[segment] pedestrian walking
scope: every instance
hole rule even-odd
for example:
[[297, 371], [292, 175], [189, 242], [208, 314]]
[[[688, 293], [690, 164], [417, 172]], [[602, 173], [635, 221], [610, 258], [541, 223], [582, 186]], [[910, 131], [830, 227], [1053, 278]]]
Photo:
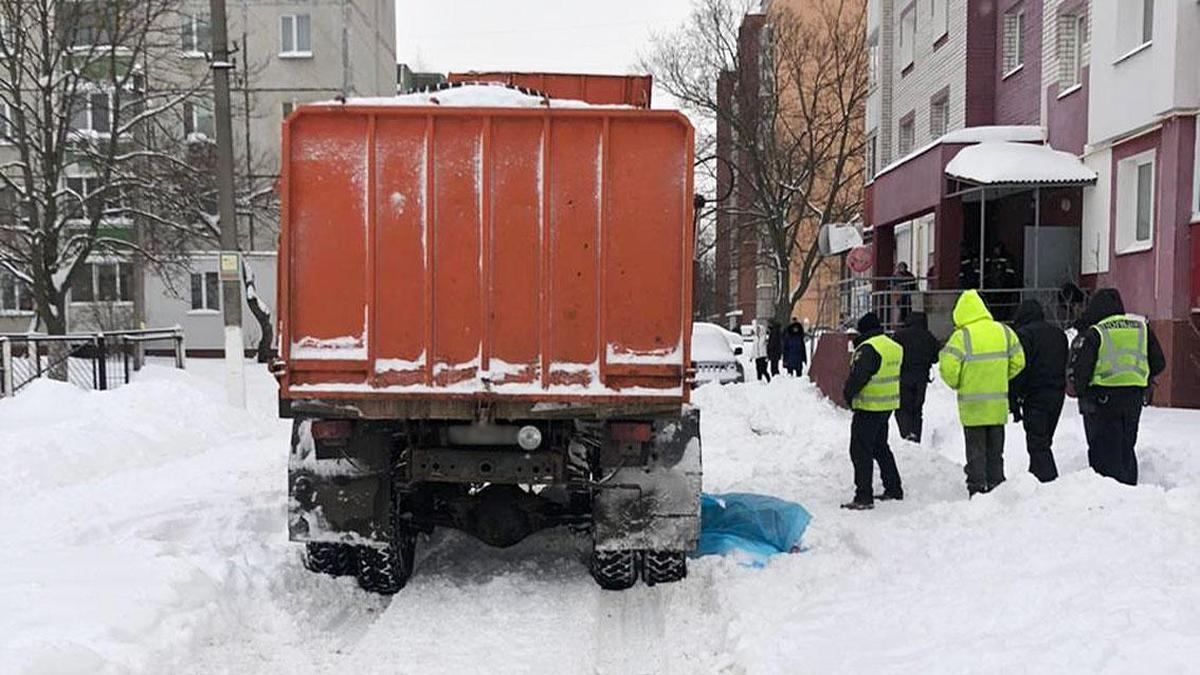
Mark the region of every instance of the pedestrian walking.
[[1129, 485], [1137, 485], [1138, 467], [1135, 449], [1141, 414], [1147, 392], [1156, 377], [1166, 369], [1166, 362], [1160, 344], [1145, 318], [1126, 313], [1120, 294], [1115, 288], [1098, 289], [1080, 319], [1083, 326], [1072, 347], [1069, 370], [1083, 418], [1090, 466], [1099, 474]]
[[807, 360], [806, 338], [804, 326], [794, 317], [783, 335], [783, 360], [785, 369], [788, 374], [794, 376], [799, 376], [802, 372]]
[[893, 339], [903, 348], [904, 358], [901, 370], [900, 406], [896, 413], [896, 420], [902, 438], [917, 443], [921, 442], [923, 425], [923, 410], [931, 367], [938, 361], [941, 342], [928, 330], [927, 317], [923, 312], [913, 312], [907, 316], [903, 327], [893, 335]]
[[1024, 354], [1019, 340], [1012, 329], [995, 321], [978, 292], [973, 289], [962, 293], [953, 312], [955, 330], [939, 355], [939, 372], [946, 384], [957, 392], [960, 421], [964, 429], [966, 456], [966, 481], [969, 496], [989, 492], [1005, 480], [1003, 461], [1004, 427], [1009, 415], [1008, 399], [1009, 381], [1024, 369]]
[[761, 323], [756, 322], [754, 325], [754, 336], [751, 355], [755, 363], [757, 380], [770, 382], [771, 378], [769, 367], [769, 356], [767, 346], [768, 341], [766, 332]]
[[1045, 320], [1044, 309], [1037, 300], [1025, 300], [1018, 308], [1014, 320], [1014, 325], [1025, 356], [1025, 368], [1010, 383], [1009, 401], [1014, 421], [1023, 422], [1029, 456], [1029, 471], [1042, 483], [1053, 481], [1058, 473], [1052, 450], [1052, 442], [1061, 414], [1065, 398], [1068, 346], [1065, 332]]
[[873, 490], [874, 463], [878, 463], [884, 490], [879, 500], [903, 500], [901, 479], [888, 440], [889, 417], [900, 406], [900, 376], [904, 353], [901, 346], [883, 333], [881, 322], [874, 313], [868, 312], [859, 321], [850, 371], [843, 390], [844, 399], [853, 409], [851, 428], [850, 455], [854, 473], [855, 491], [853, 499], [841, 507], [854, 510], [864, 510], [873, 508], [875, 498]]
[[767, 342], [767, 349], [768, 359], [770, 363], [770, 373], [772, 377], [780, 375], [779, 365], [783, 354], [783, 339], [781, 326], [777, 321], [773, 320], [769, 322]]

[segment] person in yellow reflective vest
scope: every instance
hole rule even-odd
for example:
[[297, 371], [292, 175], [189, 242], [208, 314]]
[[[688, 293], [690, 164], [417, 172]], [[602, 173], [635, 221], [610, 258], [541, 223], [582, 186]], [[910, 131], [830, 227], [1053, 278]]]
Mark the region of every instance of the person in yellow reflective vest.
[[903, 360], [903, 347], [884, 334], [878, 316], [869, 312], [859, 320], [857, 337], [849, 375], [843, 389], [844, 400], [853, 410], [850, 445], [850, 455], [854, 473], [855, 493], [853, 499], [841, 506], [854, 510], [866, 510], [874, 507], [873, 475], [875, 462], [879, 464], [883, 490], [880, 500], [903, 500], [901, 480], [888, 440], [889, 421], [893, 410], [899, 409], [901, 367]]
[[1141, 414], [1147, 391], [1156, 376], [1165, 370], [1166, 361], [1156, 336], [1144, 318], [1126, 313], [1120, 294], [1116, 289], [1107, 288], [1096, 291], [1081, 319], [1080, 332], [1073, 343], [1068, 369], [1077, 396], [1084, 423], [1090, 467], [1099, 474], [1129, 485], [1137, 485], [1138, 465], [1135, 449]]
[[966, 481], [969, 496], [989, 492], [1005, 480], [1003, 463], [1004, 429], [1009, 413], [1009, 382], [1024, 369], [1025, 361], [1020, 341], [1012, 328], [995, 321], [977, 290], [967, 290], [960, 296], [953, 313], [955, 330], [939, 355], [939, 370], [944, 383], [957, 392], [960, 421], [964, 428], [966, 456]]

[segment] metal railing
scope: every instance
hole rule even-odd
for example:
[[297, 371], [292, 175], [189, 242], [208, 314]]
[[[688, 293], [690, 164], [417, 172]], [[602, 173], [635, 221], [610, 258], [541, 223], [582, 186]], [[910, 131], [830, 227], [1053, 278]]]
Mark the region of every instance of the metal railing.
[[[951, 326], [953, 308], [964, 289], [929, 289], [925, 279], [884, 277], [880, 278], [855, 278], [841, 280], [821, 297], [821, 323], [841, 330], [853, 327], [861, 316], [869, 311], [876, 313], [887, 332], [900, 328], [909, 312], [922, 312], [927, 315], [931, 329], [940, 325], [944, 330]], [[1042, 306], [1047, 320], [1065, 328], [1078, 319], [1086, 305], [1086, 292], [1077, 290], [1078, 296], [1057, 288], [1006, 288], [977, 290], [996, 320], [1011, 322], [1020, 303], [1030, 299], [1037, 300]]]
[[12, 396], [38, 378], [48, 378], [71, 383], [84, 389], [109, 390], [128, 383], [145, 362], [147, 351], [164, 352], [173, 356], [175, 368], [185, 368], [183, 330], [179, 327], [170, 329], [133, 330], [88, 334], [51, 335], [37, 334], [0, 334], [0, 397]]

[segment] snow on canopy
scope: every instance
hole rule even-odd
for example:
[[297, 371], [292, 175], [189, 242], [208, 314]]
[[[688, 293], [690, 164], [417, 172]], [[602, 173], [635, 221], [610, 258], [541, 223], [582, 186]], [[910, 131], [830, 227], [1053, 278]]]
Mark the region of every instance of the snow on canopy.
[[1041, 184], [1093, 184], [1097, 179], [1097, 174], [1086, 166], [1074, 155], [1042, 145], [1008, 142], [985, 142], [962, 149], [947, 165], [945, 171], [947, 176], [981, 185], [1014, 184], [1030, 185]]
[[971, 144], [998, 141], [1037, 143], [1043, 143], [1048, 139], [1045, 127], [1034, 125], [994, 125], [986, 126], [966, 127], [949, 132], [926, 145], [918, 148], [889, 164], [876, 173], [877, 178], [940, 145], [953, 144]]
[[[606, 108], [629, 109], [628, 105], [598, 105], [572, 99], [553, 99], [533, 94], [498, 83], [471, 83], [438, 91], [414, 93], [389, 97], [371, 97], [347, 98], [344, 105], [359, 106], [429, 106], [462, 107], [524, 108]], [[341, 101], [324, 101], [315, 105], [343, 105]]]

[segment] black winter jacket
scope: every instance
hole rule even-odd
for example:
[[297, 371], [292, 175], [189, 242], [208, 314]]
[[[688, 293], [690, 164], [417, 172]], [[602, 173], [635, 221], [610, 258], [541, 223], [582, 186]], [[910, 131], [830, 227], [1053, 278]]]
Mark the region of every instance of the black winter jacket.
[[[1099, 322], [1111, 316], [1125, 314], [1125, 309], [1120, 294], [1116, 289], [1106, 288], [1096, 292], [1078, 323], [1079, 334], [1072, 345], [1069, 367], [1069, 376], [1083, 409], [1105, 401], [1100, 400], [1102, 396], [1107, 400], [1117, 403], [1140, 401], [1144, 395], [1144, 389], [1140, 387], [1108, 387], [1099, 392], [1089, 385], [1097, 362], [1100, 345], [1100, 334], [1092, 328]], [[1148, 329], [1148, 357], [1151, 381], [1166, 369], [1165, 357], [1154, 332]]]
[[1068, 343], [1064, 331], [1046, 321], [1042, 305], [1037, 300], [1026, 300], [1018, 307], [1013, 323], [1025, 355], [1025, 369], [1009, 384], [1010, 397], [1014, 402], [1034, 393], [1043, 391], [1064, 392], [1066, 388], [1066, 379], [1068, 355]]
[[883, 334], [881, 329], [860, 334], [854, 341], [856, 348], [855, 355], [851, 363], [851, 368], [843, 389], [844, 402], [849, 406], [854, 398], [869, 382], [871, 378], [877, 373], [882, 364], [881, 356], [871, 345], [862, 345], [867, 339]]
[[782, 358], [783, 352], [783, 340], [782, 331], [778, 324], [771, 323], [768, 330], [767, 347], [767, 355], [770, 360], [776, 361]]
[[938, 361], [941, 343], [928, 329], [926, 315], [921, 312], [912, 312], [906, 318], [904, 326], [894, 334], [893, 339], [902, 346], [904, 353], [901, 371], [901, 384], [910, 386], [920, 383], [928, 383], [930, 368]]

